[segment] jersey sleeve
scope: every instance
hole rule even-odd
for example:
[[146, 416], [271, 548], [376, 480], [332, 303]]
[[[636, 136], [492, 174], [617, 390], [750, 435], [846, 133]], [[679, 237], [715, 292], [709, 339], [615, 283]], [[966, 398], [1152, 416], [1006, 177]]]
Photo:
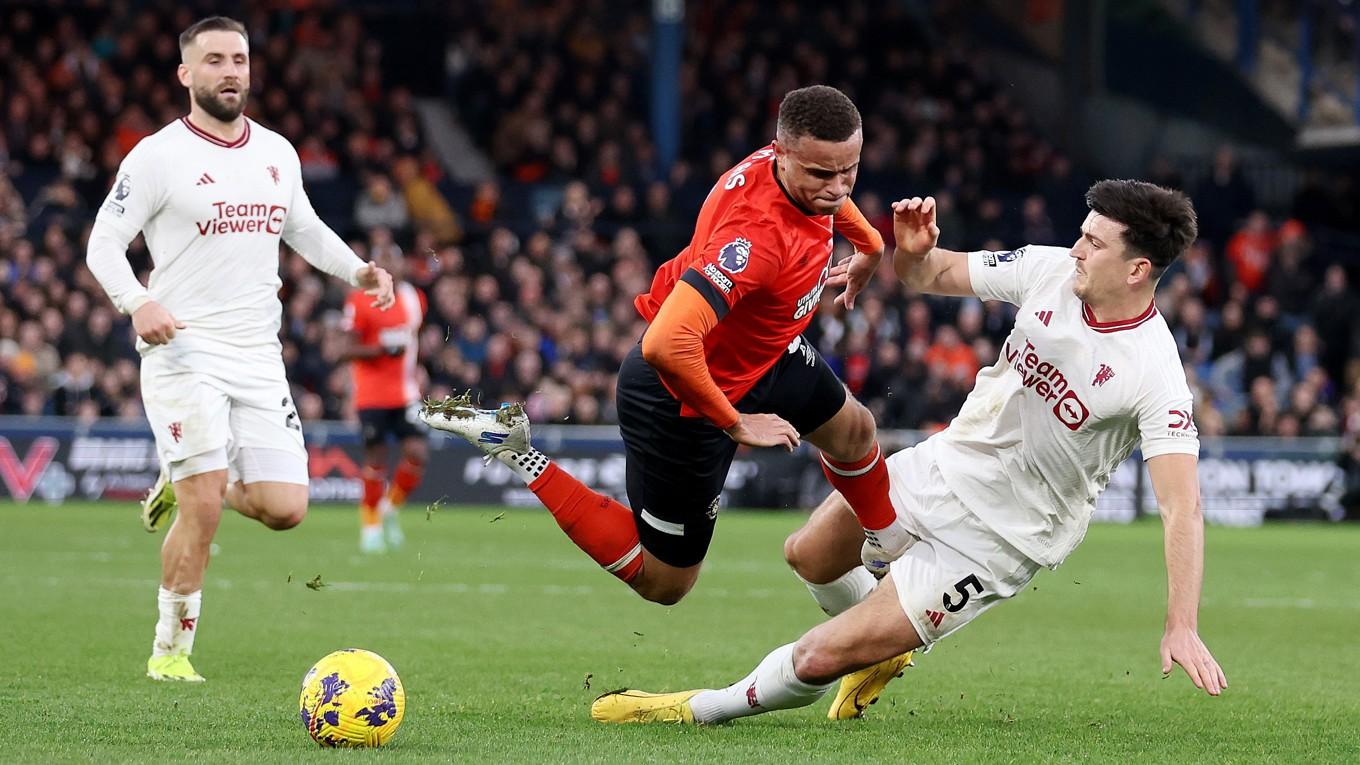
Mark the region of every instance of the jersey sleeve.
[[1165, 454], [1188, 454], [1197, 456], [1199, 452], [1198, 432], [1193, 420], [1193, 397], [1184, 377], [1178, 358], [1173, 354], [1165, 357], [1157, 369], [1145, 376], [1144, 386], [1136, 411], [1141, 439], [1141, 449], [1144, 460]]
[[146, 139], [134, 147], [121, 164], [114, 183], [96, 216], [96, 224], [107, 228], [129, 243], [140, 232], [164, 204], [166, 199], [164, 182], [154, 163], [154, 149], [149, 147]]
[[291, 155], [290, 171], [294, 174], [294, 191], [282, 234], [284, 241], [314, 267], [353, 286], [357, 285], [356, 279], [357, 273], [365, 264], [337, 234], [318, 217], [304, 189], [296, 152], [289, 147]]
[[972, 290], [983, 300], [1001, 300], [1018, 306], [1048, 278], [1064, 276], [1072, 271], [1073, 266], [1067, 249], [1055, 247], [1029, 245], [1010, 251], [976, 251], [966, 254]]
[[679, 278], [698, 290], [721, 320], [735, 304], [745, 296], [774, 282], [782, 269], [782, 260], [786, 249], [778, 232], [768, 222], [756, 220], [752, 215], [733, 215], [715, 228], [698, 258]]
[[885, 244], [882, 235], [872, 227], [852, 200], [848, 198], [834, 216], [834, 227], [861, 253], [871, 254], [884, 250]]
[[127, 259], [127, 246], [164, 205], [166, 197], [165, 184], [153, 161], [154, 152], [143, 139], [123, 161], [115, 180], [95, 219], [87, 245], [87, 265], [120, 312], [130, 314], [150, 299], [149, 291], [140, 282]]

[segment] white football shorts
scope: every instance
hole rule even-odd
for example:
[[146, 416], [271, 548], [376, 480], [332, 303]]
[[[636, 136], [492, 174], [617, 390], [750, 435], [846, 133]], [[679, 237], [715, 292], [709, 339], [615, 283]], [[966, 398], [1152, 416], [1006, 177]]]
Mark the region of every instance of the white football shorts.
[[308, 485], [307, 457], [300, 420], [289, 391], [281, 356], [273, 348], [264, 353], [242, 353], [227, 359], [222, 354], [195, 350], [184, 352], [169, 346], [150, 351], [141, 361], [141, 383], [144, 408], [154, 434], [162, 466], [168, 466], [173, 481], [217, 469], [228, 468], [230, 479], [249, 483], [266, 480]]
[[890, 477], [890, 493], [896, 512], [909, 531], [920, 538], [889, 568], [903, 611], [927, 647], [965, 625], [997, 603], [1020, 592], [1042, 567], [1035, 563], [981, 522], [948, 488], [936, 464], [934, 444], [929, 440], [891, 455], [887, 461]]

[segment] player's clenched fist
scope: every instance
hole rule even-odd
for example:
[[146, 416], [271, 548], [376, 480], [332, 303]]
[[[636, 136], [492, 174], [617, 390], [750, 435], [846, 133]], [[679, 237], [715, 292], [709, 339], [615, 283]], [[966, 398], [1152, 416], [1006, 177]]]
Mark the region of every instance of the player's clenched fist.
[[174, 338], [177, 330], [186, 328], [185, 324], [175, 319], [165, 308], [152, 299], [139, 307], [132, 315], [133, 326], [136, 333], [143, 341], [153, 345], [159, 345], [167, 343]]
[[924, 256], [936, 246], [940, 233], [936, 220], [936, 203], [933, 197], [915, 197], [893, 203], [893, 222], [896, 247], [901, 252], [918, 257]]

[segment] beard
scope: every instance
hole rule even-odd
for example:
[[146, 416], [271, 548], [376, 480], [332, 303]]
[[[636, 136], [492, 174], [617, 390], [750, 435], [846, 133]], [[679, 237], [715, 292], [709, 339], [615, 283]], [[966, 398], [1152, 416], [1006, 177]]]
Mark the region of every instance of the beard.
[[215, 119], [225, 123], [234, 122], [243, 112], [247, 103], [249, 92], [248, 86], [241, 85], [238, 91], [238, 97], [235, 105], [230, 104], [219, 97], [213, 90], [206, 88], [192, 88], [191, 93], [194, 103]]

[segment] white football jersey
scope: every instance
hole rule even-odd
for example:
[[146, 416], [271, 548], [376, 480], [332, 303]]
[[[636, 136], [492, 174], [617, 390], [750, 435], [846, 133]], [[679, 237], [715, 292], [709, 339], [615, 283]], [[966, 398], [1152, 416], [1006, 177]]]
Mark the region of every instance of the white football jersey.
[[[186, 347], [277, 349], [281, 316], [278, 242], [283, 238], [316, 266], [351, 283], [362, 261], [318, 218], [303, 189], [297, 152], [284, 137], [247, 119], [242, 137], [230, 144], [201, 130], [183, 117], [138, 143], [123, 161], [116, 180], [96, 218], [96, 232], [112, 233], [123, 246], [120, 263], [110, 263], [109, 254], [91, 247], [91, 266], [122, 311], [142, 290], [126, 263], [125, 246], [141, 230], [154, 265], [146, 292], [186, 326], [171, 345]], [[145, 354], [150, 347], [138, 340], [138, 349]]]
[[1192, 420], [1192, 399], [1172, 335], [1154, 305], [1129, 320], [1101, 324], [1072, 290], [1075, 262], [1064, 247], [1029, 246], [1009, 252], [975, 252], [967, 254], [972, 290], [983, 300], [1002, 300], [1019, 306], [1018, 316], [995, 364], [978, 372], [975, 387], [949, 427], [935, 436], [939, 469], [947, 485], [980, 519], [1032, 559], [1045, 566], [1058, 565], [1084, 537], [1098, 494], [1105, 488], [1112, 472], [1140, 445], [1144, 459], [1170, 453], [1198, 454], [1197, 431]]

